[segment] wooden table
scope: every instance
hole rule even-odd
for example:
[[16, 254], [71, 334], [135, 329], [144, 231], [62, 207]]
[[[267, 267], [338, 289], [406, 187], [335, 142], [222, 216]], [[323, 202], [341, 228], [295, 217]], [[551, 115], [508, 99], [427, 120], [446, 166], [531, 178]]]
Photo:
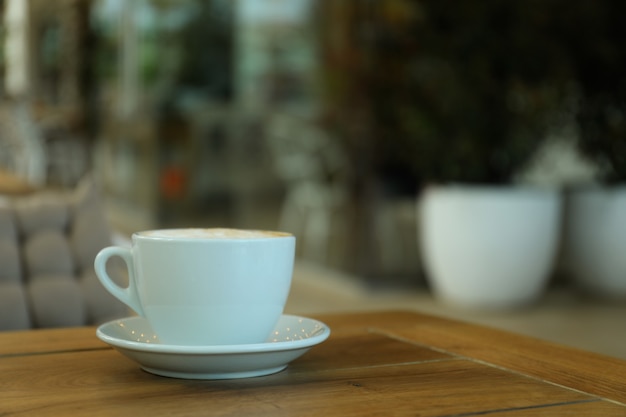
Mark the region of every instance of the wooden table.
[[440, 318], [408, 312], [377, 312], [360, 314], [339, 314], [316, 316], [332, 328], [331, 337], [294, 362], [283, 372], [269, 376], [237, 380], [205, 381], [170, 379], [149, 374], [96, 338], [94, 328], [80, 328], [0, 333], [0, 416], [206, 416], [405, 416], [626, 416], [626, 361], [548, 343], [527, 337]]

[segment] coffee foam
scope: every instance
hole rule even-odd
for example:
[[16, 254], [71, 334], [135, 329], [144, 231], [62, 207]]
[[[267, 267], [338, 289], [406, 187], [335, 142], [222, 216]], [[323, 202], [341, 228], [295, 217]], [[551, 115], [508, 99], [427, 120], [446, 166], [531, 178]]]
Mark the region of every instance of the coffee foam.
[[174, 238], [209, 239], [251, 239], [283, 237], [292, 236], [288, 233], [271, 231], [255, 230], [233, 229], [227, 228], [187, 228], [183, 229], [168, 229], [154, 230], [139, 232], [138, 235], [149, 237]]

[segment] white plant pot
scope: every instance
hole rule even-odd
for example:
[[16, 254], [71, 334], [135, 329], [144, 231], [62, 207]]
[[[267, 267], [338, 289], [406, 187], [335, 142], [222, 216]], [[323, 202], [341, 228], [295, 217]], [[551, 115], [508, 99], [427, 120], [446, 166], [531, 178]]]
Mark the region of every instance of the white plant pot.
[[560, 234], [561, 194], [555, 190], [520, 188], [455, 186], [430, 188], [423, 193], [420, 211], [420, 231], [423, 260], [426, 274], [435, 296], [445, 301], [466, 307], [479, 308], [511, 308], [532, 303], [540, 297], [548, 282], [554, 265]]
[[573, 190], [568, 195], [566, 210], [562, 264], [566, 272], [578, 287], [595, 295], [611, 298], [626, 298], [626, 187], [594, 188]]

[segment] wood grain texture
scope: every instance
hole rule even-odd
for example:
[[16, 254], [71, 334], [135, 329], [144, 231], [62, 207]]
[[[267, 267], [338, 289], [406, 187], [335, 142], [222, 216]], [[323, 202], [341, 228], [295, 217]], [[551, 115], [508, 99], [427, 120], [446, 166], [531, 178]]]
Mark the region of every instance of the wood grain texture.
[[95, 328], [89, 327], [77, 327], [75, 328], [45, 329], [29, 330], [9, 332], [0, 332], [0, 357], [5, 356], [32, 354], [40, 354], [52, 352], [80, 350], [103, 349], [107, 348], [108, 346], [95, 337]]
[[[332, 328], [331, 338], [294, 362], [284, 372], [264, 377], [222, 381], [192, 381], [159, 377], [142, 371], [139, 366], [96, 340], [94, 327], [0, 334], [0, 346], [12, 345], [0, 359], [0, 416], [57, 416], [78, 415], [101, 416], [201, 416], [210, 415], [233, 416], [457, 416], [489, 415], [498, 417], [519, 416], [626, 416], [626, 407], [616, 401], [607, 401], [604, 391], [616, 397], [622, 383], [618, 376], [624, 362], [499, 331], [418, 314], [387, 312], [317, 316]], [[38, 347], [24, 346], [20, 355], [16, 339], [20, 336], [26, 344], [34, 343]], [[595, 373], [594, 382], [583, 381], [585, 375]]]
[[4, 382], [0, 385], [3, 399], [0, 408], [5, 414], [49, 416], [73, 415], [78, 411], [92, 416], [105, 415], [176, 415], [177, 407], [193, 416], [213, 407], [233, 415], [352, 415], [356, 416], [383, 415], [390, 410], [401, 415], [409, 415], [417, 411], [424, 416], [450, 415], [508, 409], [519, 409], [598, 400], [592, 397], [466, 360], [448, 359], [403, 365], [328, 368], [311, 374], [301, 371], [301, 367], [308, 368], [306, 359], [293, 364], [290, 370], [273, 376], [229, 381], [183, 381], [151, 376], [111, 350], [57, 354], [53, 361], [43, 355], [15, 358], [1, 367]]
[[626, 361], [529, 337], [476, 325], [427, 316], [417, 316], [413, 323], [406, 321], [403, 325], [379, 326], [376, 331], [422, 345], [434, 346], [441, 351], [486, 362], [547, 381], [603, 397], [626, 404]]

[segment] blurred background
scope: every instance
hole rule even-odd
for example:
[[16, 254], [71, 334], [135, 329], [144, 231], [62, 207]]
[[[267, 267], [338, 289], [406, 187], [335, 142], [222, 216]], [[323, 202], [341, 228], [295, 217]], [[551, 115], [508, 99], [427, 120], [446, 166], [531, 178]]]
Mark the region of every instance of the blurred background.
[[[298, 259], [310, 268], [301, 274], [339, 297], [331, 309], [356, 300], [355, 291], [373, 307], [372, 297], [382, 297], [381, 306], [414, 306], [454, 315], [429, 297], [430, 277], [422, 262], [420, 204], [426, 190], [452, 184], [473, 187], [548, 189], [559, 194], [557, 242], [552, 245], [547, 287], [556, 288], [523, 317], [542, 311], [581, 311], [578, 321], [601, 310], [609, 315], [622, 313], [624, 297], [584, 298], [592, 292], [575, 285], [562, 258], [571, 196], [580, 190], [609, 190], [609, 200], [622, 200], [617, 193], [626, 177], [626, 32], [621, 19], [626, 13], [626, 3], [619, 0], [523, 0], [515, 1], [357, 0], [3, 0], [0, 51], [0, 171], [28, 189], [73, 189], [86, 174], [96, 179], [104, 197], [107, 215], [115, 230], [127, 235], [137, 230], [164, 227], [230, 227], [286, 230], [298, 235]], [[478, 319], [505, 327], [522, 320], [517, 312], [477, 313]], [[535, 333], [549, 338], [565, 322], [537, 315]], [[603, 331], [613, 351], [626, 352], [626, 340], [616, 347], [614, 337], [621, 325]], [[626, 293], [626, 266], [616, 274], [621, 281], [608, 293]], [[594, 219], [608, 212], [626, 215], [626, 206], [610, 209], [599, 203]], [[593, 241], [596, 247], [626, 250], [617, 239], [604, 244]], [[615, 227], [593, 222], [591, 229], [618, 229], [626, 220], [617, 219]], [[572, 327], [567, 330], [579, 339], [597, 338]], [[302, 311], [309, 301], [294, 296]]]

